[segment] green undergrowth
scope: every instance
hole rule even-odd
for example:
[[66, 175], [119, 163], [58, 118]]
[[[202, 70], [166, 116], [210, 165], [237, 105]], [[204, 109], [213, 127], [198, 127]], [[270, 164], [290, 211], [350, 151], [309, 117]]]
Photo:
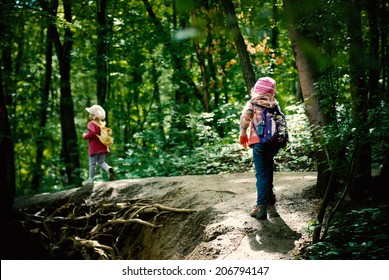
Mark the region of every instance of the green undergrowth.
[[312, 260], [382, 260], [389, 259], [389, 205], [377, 205], [361, 206], [357, 209], [342, 209], [335, 217], [334, 221], [329, 229], [328, 234], [324, 241], [315, 244], [307, 247], [300, 254], [298, 258]]

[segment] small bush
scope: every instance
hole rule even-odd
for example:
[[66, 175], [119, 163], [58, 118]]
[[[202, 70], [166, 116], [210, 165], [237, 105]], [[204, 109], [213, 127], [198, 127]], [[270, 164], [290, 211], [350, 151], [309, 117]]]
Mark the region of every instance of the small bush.
[[345, 214], [338, 214], [333, 224], [329, 230], [327, 238], [323, 241], [307, 247], [306, 251], [302, 254], [302, 258], [314, 260], [363, 260], [389, 259], [389, 207], [385, 205], [371, 208], [367, 207], [356, 210], [352, 210]]

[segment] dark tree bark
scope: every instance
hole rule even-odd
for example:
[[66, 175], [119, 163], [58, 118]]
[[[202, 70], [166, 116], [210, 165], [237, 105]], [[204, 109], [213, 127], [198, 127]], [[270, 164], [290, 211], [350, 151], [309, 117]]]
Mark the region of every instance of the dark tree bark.
[[[160, 88], [159, 87], [158, 79], [160, 75], [160, 72], [158, 71], [156, 62], [153, 58], [153, 65], [151, 70], [152, 78], [153, 90], [153, 94], [152, 101], [153, 99], [155, 103], [158, 109], [162, 106], [161, 105]], [[161, 110], [157, 110], [155, 113], [159, 116], [157, 117], [158, 121], [158, 128], [159, 140], [160, 138], [163, 142], [163, 146], [166, 142], [166, 140], [164, 128], [164, 123], [163, 125], [164, 119], [163, 113]]]
[[247, 50], [247, 46], [245, 43], [238, 24], [234, 5], [231, 0], [223, 0], [222, 3], [225, 12], [227, 16], [227, 24], [231, 31], [242, 67], [243, 74], [245, 81], [247, 92], [248, 99], [250, 97], [250, 92], [256, 81], [256, 79], [250, 59]]
[[[316, 133], [316, 128], [323, 127], [326, 123], [326, 118], [320, 106], [320, 102], [315, 85], [318, 81], [319, 71], [314, 63], [315, 59], [303, 48], [303, 40], [307, 40], [306, 34], [302, 35], [300, 31], [295, 27], [297, 20], [295, 17], [296, 13], [294, 9], [297, 4], [292, 0], [284, 0], [285, 9], [288, 16], [288, 28], [292, 45], [292, 49], [295, 59], [302, 93], [305, 105], [307, 116], [310, 124], [314, 129], [312, 130], [314, 143], [319, 143], [321, 136]], [[326, 153], [322, 150], [316, 150], [315, 154], [318, 167], [318, 172], [317, 189], [324, 196], [330, 177], [330, 170], [327, 161]]]
[[[15, 26], [11, 26], [11, 22], [15, 20], [13, 17], [13, 11], [15, 4], [13, 0], [7, 0], [2, 2], [2, 10], [0, 14], [0, 31], [1, 39], [0, 43], [1, 49], [1, 66], [3, 70], [2, 77], [3, 84], [2, 85], [6, 104], [11, 111], [8, 115], [14, 114], [15, 110], [12, 96], [12, 92], [15, 92], [15, 79], [12, 79], [13, 68], [12, 65], [12, 48], [13, 40], [15, 40], [12, 29]], [[10, 126], [12, 127], [15, 125], [11, 122]]]
[[[389, 53], [388, 46], [389, 16], [389, 10], [386, 5], [387, 1], [385, 0], [379, 0], [378, 5], [377, 12], [379, 19], [378, 25], [379, 25], [380, 48], [380, 52], [379, 59], [381, 63], [380, 65], [381, 81], [379, 88], [379, 95], [378, 100], [382, 100], [385, 104], [389, 104]], [[388, 189], [387, 184], [389, 180], [389, 150], [387, 150], [383, 163], [383, 166], [380, 175], [380, 180], [386, 188], [386, 190]], [[389, 139], [385, 139], [386, 143], [389, 143]], [[375, 2], [374, 0], [369, 2]]]
[[[206, 43], [208, 51], [205, 54], [207, 62], [209, 69], [208, 69], [210, 81], [209, 79], [209, 89], [213, 89], [210, 91], [213, 91], [214, 95], [214, 107], [215, 109], [219, 107], [220, 99], [220, 91], [218, 86], [217, 81], [216, 67], [215, 67], [213, 55], [214, 47], [213, 39], [214, 35], [212, 31], [213, 30], [212, 25], [212, 18], [207, 18], [207, 39]], [[207, 14], [211, 13], [209, 5], [208, 0], [204, 0], [204, 6], [207, 12]]]
[[[301, 17], [296, 10], [298, 6], [295, 0], [284, 0], [284, 5], [288, 20], [288, 30], [291, 38], [292, 48], [298, 72], [299, 79], [307, 116], [310, 124], [313, 128], [312, 133], [314, 143], [319, 144], [321, 135], [317, 133], [317, 129], [327, 124], [327, 119], [320, 105], [318, 90], [315, 86], [319, 79], [319, 70], [315, 64], [315, 58], [304, 46], [304, 42], [309, 42], [315, 46], [315, 41], [309, 35], [309, 31], [302, 33], [296, 26]], [[327, 207], [333, 197], [335, 176], [334, 172], [329, 165], [329, 160], [324, 149], [316, 149], [315, 154], [318, 172], [317, 179], [317, 190], [323, 197], [318, 214], [317, 219], [320, 225], [322, 224]], [[321, 226], [318, 226], [313, 233], [313, 243], [320, 241]]]
[[[382, 80], [380, 89], [381, 91], [382, 100], [387, 104], [389, 103], [389, 48], [388, 44], [389, 40], [388, 36], [389, 26], [389, 10], [387, 6], [387, 1], [385, 0], [378, 1], [379, 5], [378, 12], [379, 10], [380, 28], [380, 38], [381, 45], [380, 43], [381, 48], [380, 49], [381, 53], [380, 57], [381, 65], [381, 78]], [[385, 162], [389, 165], [389, 162]]]
[[203, 51], [200, 47], [199, 43], [198, 42], [194, 42], [194, 46], [196, 53], [201, 73], [202, 79], [203, 96], [204, 102], [205, 112], [210, 112], [210, 100], [208, 86], [208, 77], [207, 72], [204, 55], [203, 56]]
[[11, 77], [12, 70], [11, 63], [11, 55], [12, 35], [10, 23], [13, 21], [11, 12], [14, 5], [14, 1], [5, 1], [2, 4], [2, 10], [0, 13], [0, 59], [1, 57], [0, 66], [0, 154], [0, 195], [1, 199], [0, 204], [0, 219], [2, 223], [10, 220], [15, 194], [16, 187], [15, 176], [14, 147], [7, 105], [12, 105]]
[[369, 109], [376, 108], [379, 104], [380, 100], [382, 100], [379, 95], [379, 75], [380, 71], [379, 52], [379, 35], [380, 33], [378, 25], [378, 8], [377, 1], [368, 1], [367, 6], [369, 25], [370, 32], [369, 33], [370, 40], [369, 53], [369, 90], [370, 94], [369, 99]]
[[97, 87], [97, 100], [99, 105], [104, 106], [107, 94], [108, 61], [107, 46], [107, 38], [109, 27], [107, 20], [106, 14], [107, 6], [107, 0], [97, 0], [97, 13], [98, 31], [96, 53], [96, 65]]
[[346, 5], [348, 13], [347, 23], [348, 31], [348, 37], [350, 41], [349, 59], [350, 75], [350, 87], [352, 102], [352, 116], [355, 129], [355, 159], [353, 171], [353, 181], [350, 189], [350, 193], [353, 198], [361, 199], [364, 189], [368, 184], [371, 178], [371, 146], [368, 140], [365, 136], [369, 134], [368, 111], [368, 91], [365, 85], [366, 78], [365, 73], [366, 67], [364, 63], [365, 58], [362, 37], [361, 8], [356, 5]]
[[[45, 129], [48, 117], [47, 113], [47, 109], [49, 105], [49, 98], [52, 76], [52, 67], [53, 45], [52, 39], [54, 32], [54, 27], [50, 23], [52, 19], [50, 17], [47, 24], [46, 45], [45, 75], [41, 91], [40, 102], [40, 123], [39, 123], [41, 130], [36, 143], [37, 148], [35, 160], [35, 170], [34, 175], [32, 181], [32, 189], [36, 194], [39, 190], [40, 184], [44, 173], [42, 169], [43, 154], [45, 146], [45, 140], [46, 138]], [[50, 7], [50, 13], [53, 14], [53, 7]]]
[[0, 161], [0, 169], [1, 187], [0, 191], [1, 201], [1, 209], [0, 207], [2, 221], [7, 220], [10, 216], [13, 207], [13, 203], [15, 195], [15, 173], [14, 152], [14, 148], [8, 116], [7, 112], [6, 103], [6, 99], [3, 87], [3, 82], [2, 75], [3, 71], [0, 67], [0, 150], [1, 154]]
[[[278, 48], [278, 39], [279, 31], [278, 26], [276, 23], [272, 28], [271, 45], [274, 50]], [[273, 9], [272, 7], [273, 15], [273, 19], [277, 24], [279, 20], [279, 9], [277, 3], [278, 2], [277, 0], [273, 0]]]
[[[53, 27], [52, 37], [51, 39], [54, 43], [55, 48], [59, 63], [60, 83], [60, 113], [61, 121], [62, 143], [62, 155], [64, 159], [66, 173], [67, 179], [67, 183], [71, 185], [75, 184], [79, 184], [81, 180], [80, 175], [80, 164], [76, 130], [74, 120], [74, 108], [71, 90], [71, 79], [70, 75], [71, 67], [71, 54], [73, 43], [73, 37], [72, 32], [69, 27], [65, 28], [63, 43], [61, 43], [60, 36], [54, 22], [52, 23]], [[72, 23], [71, 0], [64, 0], [63, 2], [64, 16], [66, 21], [71, 24]], [[54, 18], [58, 9], [53, 7], [58, 7], [58, 0], [53, 0], [51, 5], [52, 11], [49, 10], [46, 1], [41, 1], [41, 7], [45, 12], [55, 12]]]

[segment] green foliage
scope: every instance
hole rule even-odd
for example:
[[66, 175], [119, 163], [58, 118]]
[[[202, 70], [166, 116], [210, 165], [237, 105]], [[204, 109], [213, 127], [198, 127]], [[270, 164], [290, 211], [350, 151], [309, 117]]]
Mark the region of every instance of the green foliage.
[[[238, 144], [237, 141], [239, 133], [239, 118], [241, 107], [236, 103], [229, 103], [222, 106], [213, 113], [192, 113], [187, 115], [185, 127], [181, 130], [174, 130], [176, 142], [170, 143], [167, 148], [154, 133], [149, 133], [153, 130], [146, 129], [141, 133], [137, 134], [137, 143], [144, 143], [144, 146], [134, 145], [130, 145], [126, 153], [127, 157], [122, 157], [117, 159], [116, 163], [118, 170], [118, 174], [124, 178], [129, 178], [159, 176], [170, 176], [202, 174], [212, 174], [232, 172], [239, 172], [247, 170], [251, 164], [251, 160]], [[220, 119], [215, 119], [217, 114]]]
[[389, 255], [389, 209], [387, 205], [372, 207], [365, 207], [358, 210], [352, 210], [344, 215], [344, 213], [336, 215], [334, 224], [329, 228], [328, 236], [323, 242], [319, 242], [308, 247], [301, 257], [305, 259], [326, 260], [356, 260], [379, 259], [388, 259]]
[[[239, 134], [239, 122], [240, 114], [243, 104], [235, 103], [229, 103], [222, 106], [213, 113], [194, 113], [186, 115], [186, 124], [185, 129], [175, 131], [177, 141], [166, 148], [152, 128], [145, 127], [144, 131], [136, 135], [137, 143], [142, 143], [146, 145], [129, 145], [125, 157], [120, 157], [115, 160], [118, 176], [122, 178], [132, 178], [163, 176], [200, 175], [253, 171], [251, 150], [245, 150], [238, 144]], [[276, 171], [311, 171], [316, 169], [313, 158], [312, 143], [311, 136], [302, 104], [286, 108], [292, 113], [288, 116], [289, 130], [291, 134], [289, 145], [286, 150], [281, 150], [276, 159]]]
[[[118, 169], [118, 178], [125, 178], [195, 174], [211, 174], [252, 170], [250, 150], [244, 151], [238, 144], [238, 118], [247, 94], [239, 58], [220, 4], [211, 0], [206, 7], [197, 1], [176, 1], [176, 15], [172, 1], [150, 1], [155, 18], [151, 18], [143, 1], [129, 1], [109, 2], [106, 13], [106, 63], [108, 74], [107, 97], [104, 106], [108, 115], [108, 125], [114, 130], [115, 142], [108, 161]], [[282, 1], [246, 1], [234, 2], [239, 23], [256, 76], [270, 75], [277, 80], [276, 97], [287, 116], [291, 141], [286, 149], [280, 151], [276, 158], [276, 170], [289, 171], [315, 170], [314, 151], [323, 147], [343, 153], [348, 160], [356, 134], [352, 120], [348, 55], [349, 42], [345, 38], [346, 33], [343, 4], [338, 0], [310, 2], [302, 9], [306, 18], [300, 20], [300, 29], [317, 35], [306, 43], [313, 52], [321, 77], [317, 86], [323, 112], [334, 116], [334, 120], [322, 129], [320, 146], [314, 146], [304, 107], [298, 94], [299, 87]], [[67, 188], [63, 161], [59, 112], [59, 67], [53, 46], [53, 70], [48, 100], [42, 97], [45, 74], [47, 15], [35, 1], [25, 1], [26, 5], [13, 7], [17, 14], [17, 24], [8, 26], [15, 31], [7, 35], [13, 39], [10, 55], [13, 71], [4, 74], [4, 78], [10, 77], [13, 82], [8, 87], [10, 117], [15, 145], [18, 194]], [[61, 39], [65, 28], [70, 26], [73, 32], [71, 87], [83, 175], [87, 177], [88, 163], [88, 145], [81, 135], [85, 131], [87, 122], [86, 106], [96, 103], [96, 80], [100, 73], [96, 73], [96, 44], [100, 27], [95, 13], [97, 1], [79, 2], [71, 3], [75, 19], [70, 25], [59, 15], [55, 20]], [[369, 111], [370, 134], [366, 138], [372, 145], [373, 168], [381, 168], [388, 146], [388, 116], [385, 100]], [[31, 183], [35, 175], [42, 171], [39, 190], [31, 190]], [[209, 94], [210, 111], [204, 114], [203, 95], [206, 89]], [[41, 166], [35, 165], [38, 145], [44, 150]], [[43, 107], [47, 113], [47, 123], [41, 128], [41, 114]], [[204, 58], [205, 72], [200, 70], [199, 55]], [[105, 179], [105, 173], [99, 173], [97, 179]], [[368, 39], [368, 28], [364, 27], [365, 39]], [[368, 21], [364, 12], [363, 19]]]
[[[385, 102], [381, 101], [378, 106], [372, 109], [368, 110], [366, 119], [363, 120], [365, 126], [369, 127], [369, 133], [365, 135], [360, 135], [355, 123], [351, 117], [352, 113], [351, 105], [351, 101], [346, 99], [350, 96], [344, 92], [341, 96], [347, 97], [341, 104], [338, 97], [335, 99], [340, 103], [335, 106], [333, 115], [331, 115], [332, 121], [328, 124], [319, 128], [318, 134], [321, 135], [320, 144], [315, 148], [320, 149], [326, 148], [329, 151], [336, 151], [342, 157], [331, 157], [333, 161], [330, 163], [332, 167], [336, 166], [339, 168], [342, 164], [346, 165], [350, 160], [357, 141], [361, 143], [370, 143], [372, 150], [372, 155], [371, 157], [373, 169], [381, 169], [385, 160], [386, 152], [389, 148], [388, 140], [389, 138], [389, 115]], [[343, 84], [339, 91], [347, 91], [347, 84]], [[325, 102], [333, 98], [328, 96], [322, 101]]]
[[389, 111], [387, 110], [387, 106], [384, 102], [380, 102], [379, 106], [373, 109], [369, 113], [369, 118], [368, 122], [371, 124], [370, 133], [368, 139], [372, 145], [372, 165], [373, 169], [377, 169], [382, 168], [383, 162], [384, 164], [386, 154], [389, 149]]
[[[82, 175], [86, 178], [88, 170], [88, 145], [81, 135], [86, 130], [87, 118], [85, 107], [97, 103], [96, 92], [96, 80], [101, 73], [96, 73], [96, 59], [98, 35], [103, 29], [108, 31], [104, 40], [106, 49], [105, 60], [108, 71], [107, 99], [103, 105], [107, 112], [109, 126], [114, 130], [115, 140], [108, 162], [118, 167], [118, 178], [157, 176], [169, 176], [183, 174], [209, 174], [252, 170], [250, 155], [238, 145], [238, 121], [242, 104], [247, 97], [241, 65], [220, 5], [211, 1], [207, 7], [195, 2], [177, 1], [176, 14], [171, 1], [150, 1], [155, 18], [151, 18], [143, 1], [124, 1], [107, 4], [105, 27], [96, 21], [97, 2], [72, 3], [72, 14], [77, 15], [70, 24], [60, 14], [53, 18], [62, 44], [64, 28], [71, 27], [73, 38], [71, 57], [71, 92], [73, 101]], [[13, 33], [7, 34], [13, 41], [10, 56], [15, 70], [4, 74], [16, 82], [10, 85], [6, 94], [10, 96], [9, 109], [15, 144], [17, 188], [17, 195], [58, 190], [71, 187], [67, 185], [62, 149], [62, 139], [59, 115], [60, 79], [56, 45], [52, 45], [52, 70], [49, 97], [43, 97], [44, 83], [46, 71], [47, 21], [51, 16], [42, 10], [39, 3], [28, 1], [22, 6], [16, 5], [13, 11], [20, 15], [16, 25], [9, 26]], [[293, 103], [297, 77], [286, 29], [279, 29], [277, 45], [272, 45], [272, 30], [277, 24], [277, 19], [271, 14], [273, 2], [269, 1], [262, 7], [258, 6], [250, 12], [251, 1], [237, 5], [242, 32], [247, 41], [256, 76], [273, 75], [277, 80], [277, 98], [283, 107]], [[201, 54], [205, 61], [208, 84], [207, 89], [197, 60]], [[205, 88], [209, 92], [210, 112], [204, 114], [203, 95]], [[31, 189], [32, 181], [37, 178], [37, 174], [41, 174], [38, 189]], [[43, 147], [43, 158], [41, 163], [37, 164], [38, 147]], [[47, 122], [42, 125], [42, 112], [47, 112]], [[105, 179], [105, 174], [97, 170], [97, 179]], [[196, 17], [192, 16], [193, 9], [199, 10]], [[196, 42], [199, 50], [193, 47]]]
[[300, 103], [301, 104], [292, 105], [285, 108], [285, 112], [288, 125], [289, 141], [286, 150], [281, 150], [275, 158], [276, 164], [280, 164], [279, 170], [286, 171], [311, 171], [316, 169], [316, 165], [314, 159], [314, 145], [312, 139], [312, 133], [305, 112], [304, 105]]

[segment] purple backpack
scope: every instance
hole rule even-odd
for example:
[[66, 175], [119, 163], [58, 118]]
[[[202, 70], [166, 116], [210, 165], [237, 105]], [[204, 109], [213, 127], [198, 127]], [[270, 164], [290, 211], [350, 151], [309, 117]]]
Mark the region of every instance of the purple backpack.
[[271, 143], [279, 148], [283, 148], [287, 146], [288, 138], [287, 124], [286, 119], [284, 115], [280, 110], [278, 106], [271, 108], [264, 107], [260, 106], [256, 106], [262, 108], [262, 120], [257, 127], [254, 126], [256, 132], [260, 139], [261, 143]]

